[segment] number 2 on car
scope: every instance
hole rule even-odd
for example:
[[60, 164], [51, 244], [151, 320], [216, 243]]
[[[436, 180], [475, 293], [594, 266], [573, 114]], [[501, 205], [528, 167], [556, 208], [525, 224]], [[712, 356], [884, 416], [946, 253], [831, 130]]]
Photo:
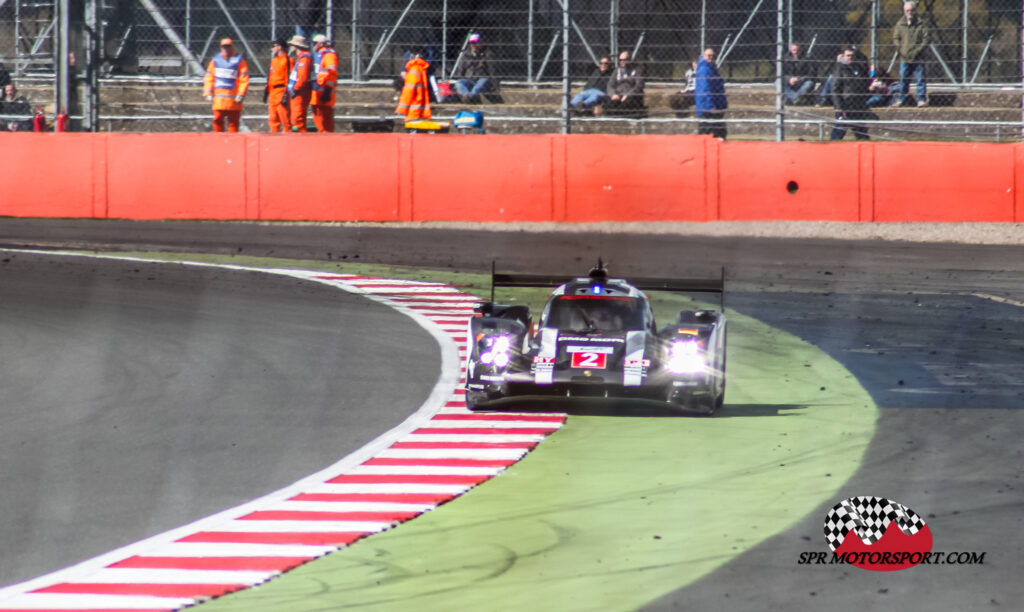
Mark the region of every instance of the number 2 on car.
[[572, 355], [571, 367], [577, 368], [605, 369], [606, 365], [606, 354], [593, 352], [574, 352]]

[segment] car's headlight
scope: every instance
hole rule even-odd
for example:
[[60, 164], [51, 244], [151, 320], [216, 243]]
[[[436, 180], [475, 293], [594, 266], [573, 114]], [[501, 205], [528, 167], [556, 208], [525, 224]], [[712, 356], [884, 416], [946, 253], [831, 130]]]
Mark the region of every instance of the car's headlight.
[[502, 335], [488, 338], [485, 341], [486, 346], [480, 355], [480, 362], [486, 365], [493, 365], [499, 368], [504, 368], [508, 366], [510, 362], [511, 338], [506, 335]]
[[691, 341], [676, 341], [670, 346], [666, 365], [667, 369], [676, 374], [691, 374], [703, 372], [707, 366], [705, 358], [697, 341], [689, 340]]

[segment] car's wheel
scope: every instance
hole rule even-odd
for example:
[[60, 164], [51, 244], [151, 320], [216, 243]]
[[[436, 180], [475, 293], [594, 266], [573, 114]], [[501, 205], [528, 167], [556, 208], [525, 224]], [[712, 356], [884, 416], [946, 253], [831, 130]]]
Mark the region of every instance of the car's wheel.
[[488, 400], [487, 392], [467, 390], [465, 397], [466, 407], [470, 410], [478, 410], [484, 408], [483, 404]]
[[720, 409], [724, 405], [724, 401], [726, 386], [726, 365], [727, 357], [723, 348], [723, 353], [721, 367], [721, 374], [719, 378], [717, 391], [714, 402], [714, 410]]

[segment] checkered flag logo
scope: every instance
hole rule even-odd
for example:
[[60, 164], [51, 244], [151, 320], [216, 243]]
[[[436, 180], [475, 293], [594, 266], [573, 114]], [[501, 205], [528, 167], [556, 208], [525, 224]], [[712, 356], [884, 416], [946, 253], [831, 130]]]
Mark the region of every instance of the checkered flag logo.
[[906, 536], [914, 535], [925, 526], [925, 522], [911, 509], [901, 504], [879, 497], [860, 496], [847, 499], [836, 505], [828, 514], [824, 527], [825, 536], [832, 551], [836, 551], [850, 532], [854, 532], [865, 544], [870, 545], [880, 540], [893, 522]]

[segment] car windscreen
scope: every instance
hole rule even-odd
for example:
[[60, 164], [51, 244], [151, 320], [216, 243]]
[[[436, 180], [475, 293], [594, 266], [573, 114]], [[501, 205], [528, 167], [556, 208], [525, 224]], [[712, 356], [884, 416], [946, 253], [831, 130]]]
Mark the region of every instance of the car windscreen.
[[626, 297], [562, 296], [552, 300], [544, 326], [556, 328], [560, 330], [585, 331], [631, 331], [644, 329], [642, 301], [636, 298]]

